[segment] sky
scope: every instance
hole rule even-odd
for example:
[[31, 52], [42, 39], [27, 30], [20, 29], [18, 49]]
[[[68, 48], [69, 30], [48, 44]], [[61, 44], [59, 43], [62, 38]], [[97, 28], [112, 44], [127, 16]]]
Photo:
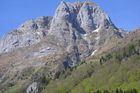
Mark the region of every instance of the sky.
[[[34, 19], [40, 16], [53, 16], [55, 12], [56, 9], [62, 0], [0, 0], [0, 38], [5, 34], [17, 28], [23, 23], [27, 20], [32, 18], [33, 19]], [[113, 22], [117, 27], [122, 28], [126, 30], [133, 30], [139, 28], [140, 28], [140, 0], [88, 0], [88, 1], [92, 1], [94, 2], [102, 8], [110, 17]], [[81, 1], [85, 1], [87, 0], [65, 0], [63, 1], [70, 2]]]

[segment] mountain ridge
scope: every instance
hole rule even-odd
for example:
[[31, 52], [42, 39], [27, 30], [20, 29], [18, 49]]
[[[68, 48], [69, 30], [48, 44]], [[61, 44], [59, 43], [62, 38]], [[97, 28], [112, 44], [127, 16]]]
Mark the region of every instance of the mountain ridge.
[[[13, 42], [11, 42], [13, 44], [5, 45], [3, 43], [3, 47], [5, 48], [1, 48], [1, 53], [5, 51], [6, 52], [7, 50], [7, 52], [14, 49], [15, 47], [15, 49], [19, 47], [28, 46], [40, 41], [47, 33], [55, 33], [56, 29], [55, 29], [54, 30], [55, 31], [50, 31], [53, 30], [53, 28], [55, 28], [54, 26], [51, 27], [51, 25], [57, 24], [55, 23], [51, 23], [51, 20], [54, 20], [56, 15], [57, 15], [59, 10], [56, 10], [56, 12], [54, 16], [55, 17], [42, 17], [35, 19], [37, 20], [32, 20], [32, 19], [27, 21], [20, 26], [17, 30], [14, 31], [17, 32], [33, 32], [34, 33], [30, 33], [29, 34], [34, 34], [35, 35], [33, 36], [34, 35], [26, 35], [28, 33], [25, 33], [25, 34], [24, 38], [25, 37], [29, 38], [30, 39], [28, 40], [27, 40], [23, 38], [23, 41], [20, 42], [25, 42], [24, 44], [20, 46], [20, 43], [19, 46], [17, 45], [14, 46], [14, 43], [18, 43], [18, 39]], [[63, 1], [62, 1], [58, 7], [58, 9], [62, 10], [60, 9], [66, 6], [63, 4], [67, 4], [67, 9], [71, 9], [71, 7], [78, 8], [76, 7], [80, 5], [77, 5], [78, 4], [83, 4], [81, 5], [80, 6], [79, 12], [80, 12], [80, 10], [83, 6], [85, 10], [85, 7], [87, 7], [88, 9], [89, 5], [92, 5], [92, 7], [97, 7], [96, 11], [97, 10], [101, 10], [100, 9], [96, 4], [95, 6], [95, 3], [89, 1], [73, 3], [69, 3], [69, 2], [67, 3]], [[79, 21], [77, 22], [75, 23], [80, 24], [78, 22], [80, 22], [81, 26], [79, 25], [78, 30], [81, 30], [82, 33], [86, 33], [84, 32], [85, 30], [83, 29], [88, 29], [89, 31], [91, 30], [95, 30], [96, 27], [92, 27], [94, 26], [93, 22], [94, 21], [88, 18], [88, 14], [86, 13], [84, 14], [87, 14], [87, 18], [83, 19], [86, 22], [87, 19], [87, 23], [81, 23], [80, 20], [82, 19], [78, 19]], [[75, 17], [71, 17], [70, 13], [69, 15], [69, 18], [75, 18], [77, 16], [76, 20], [78, 17], [79, 18], [80, 14], [78, 13]], [[66, 14], [68, 13], [66, 13], [63, 12], [64, 14], [64, 17], [68, 16]], [[58, 18], [63, 16], [61, 12], [60, 15], [60, 16], [56, 17]], [[109, 20], [111, 19], [106, 15], [104, 15], [108, 17], [106, 18]], [[104, 12], [102, 10], [99, 12], [103, 12], [103, 16], [104, 14]], [[111, 21], [110, 20], [111, 25], [113, 25]], [[11, 49], [8, 49], [8, 46], [10, 48], [11, 46]], [[82, 24], [83, 24], [84, 27], [82, 27]], [[41, 25], [44, 25], [42, 28]], [[11, 38], [15, 38], [16, 39], [15, 37], [11, 37]], [[4, 40], [6, 41], [6, 40], [8, 41], [8, 39]], [[10, 42], [10, 41], [9, 40], [8, 44]], [[34, 36], [36, 35], [36, 37], [34, 37]], [[30, 37], [31, 37], [32, 37], [31, 40]], [[41, 20], [43, 21], [38, 21]], [[83, 9], [82, 11], [84, 11]], [[72, 15], [74, 15], [73, 13]], [[71, 19], [69, 19], [71, 20], [73, 20]], [[6, 45], [7, 47], [5, 47]], [[59, 22], [59, 19], [58, 20]], [[76, 19], [73, 19], [74, 20]], [[44, 22], [46, 23], [43, 23]], [[90, 22], [92, 23], [89, 23]], [[50, 26], [50, 29], [49, 28]], [[9, 37], [10, 39], [10, 36]], [[17, 37], [18, 38], [18, 35]]]
[[[0, 82], [2, 82], [0, 89], [6, 88], [12, 84], [21, 84], [26, 85], [23, 87], [28, 87], [26, 93], [30, 92], [32, 85], [35, 90], [33, 91], [39, 91], [36, 90], [37, 84], [40, 84], [40, 78], [47, 77], [50, 79], [56, 79], [57, 74], [66, 70], [70, 68], [76, 67], [80, 62], [85, 60], [86, 58], [94, 56], [96, 53], [100, 52], [101, 48], [111, 42], [118, 40], [118, 41], [128, 36], [125, 31], [117, 28], [113, 23], [108, 15], [98, 6], [94, 3], [89, 1], [71, 3], [62, 1], [56, 10], [55, 15], [52, 17], [45, 16], [39, 17], [33, 21], [32, 19], [28, 20], [22, 24], [15, 30], [6, 35], [3, 39], [0, 40], [0, 67], [5, 69], [1, 69], [0, 76]], [[46, 85], [41, 85], [41, 88], [45, 86]]]
[[[56, 54], [59, 55], [64, 54], [65, 56], [61, 64], [66, 68], [75, 66], [77, 63], [94, 54], [94, 52], [98, 50], [99, 47], [103, 45], [112, 40], [122, 38], [122, 36], [118, 28], [116, 28], [114, 24], [111, 21], [108, 15], [103, 12], [103, 10], [98, 7], [95, 3], [87, 1], [83, 2], [68, 3], [62, 1], [56, 10], [54, 17], [43, 16], [33, 20], [32, 19], [28, 20], [22, 24], [20, 26], [18, 29], [11, 32], [4, 37], [0, 42], [0, 53], [9, 53], [13, 51], [13, 53], [15, 53], [11, 58], [15, 58], [16, 60], [19, 55], [19, 59], [14, 62], [19, 61], [19, 63], [21, 63], [25, 60], [30, 63], [30, 60], [33, 60], [38, 58], [41, 62], [42, 64], [41, 58], [47, 58]], [[25, 52], [16, 56], [16, 50], [17, 51], [21, 51], [20, 50]], [[12, 60], [6, 60], [8, 61], [4, 63], [10, 62]]]

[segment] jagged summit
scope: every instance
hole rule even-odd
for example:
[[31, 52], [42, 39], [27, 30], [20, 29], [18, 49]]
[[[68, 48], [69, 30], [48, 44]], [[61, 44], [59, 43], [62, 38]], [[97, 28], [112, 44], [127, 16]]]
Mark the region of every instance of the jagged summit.
[[[110, 19], [108, 15], [98, 6], [94, 3], [89, 1], [82, 2], [78, 2], [72, 3], [62, 1], [58, 7], [56, 11], [53, 20], [54, 18], [53, 22], [55, 21], [55, 22], [60, 20], [63, 21], [61, 20], [66, 20], [72, 23], [73, 22], [74, 24], [74, 22], [76, 23], [85, 30], [88, 31], [92, 31], [100, 27], [102, 27], [112, 25], [113, 27], [113, 24]], [[53, 24], [55, 23], [51, 23]]]
[[[114, 25], [107, 14], [97, 5], [93, 2], [89, 1], [81, 2], [80, 1], [72, 3], [68, 2], [62, 1], [56, 10], [54, 17], [43, 16], [38, 18], [34, 20], [31, 19], [22, 24], [19, 28], [8, 34], [0, 41], [0, 53], [3, 53], [15, 50], [16, 49], [29, 46], [36, 44], [45, 39], [59, 46], [61, 45], [63, 47], [67, 49], [65, 50], [71, 50], [71, 48], [75, 46], [77, 47], [77, 51], [81, 51], [81, 55], [84, 51], [88, 54], [84, 55], [87, 56], [91, 54], [97, 47], [105, 43], [114, 38], [119, 37], [121, 35], [118, 30]], [[86, 51], [81, 49], [80, 50], [78, 49], [82, 46], [87, 46], [87, 50]], [[79, 42], [81, 45], [76, 46]]]
[[[70, 66], [73, 66], [78, 62], [89, 56], [91, 56], [94, 52], [98, 50], [99, 47], [112, 40], [118, 38], [122, 38], [122, 34], [112, 22], [108, 15], [97, 5], [93, 2], [89, 1], [81, 2], [73, 2], [75, 3], [66, 2], [62, 1], [56, 10], [54, 16], [52, 17], [44, 16], [36, 18], [38, 19], [32, 20], [33, 19], [28, 20], [22, 24], [21, 24], [19, 28], [8, 34], [0, 41], [0, 53], [11, 52], [17, 49], [27, 47], [31, 47], [33, 46], [40, 51], [42, 51], [40, 49], [44, 48], [44, 50], [51, 49], [48, 51], [52, 52], [48, 54], [50, 54], [63, 52], [68, 53], [68, 57], [67, 62]], [[37, 50], [33, 50], [31, 51], [35, 51]]]

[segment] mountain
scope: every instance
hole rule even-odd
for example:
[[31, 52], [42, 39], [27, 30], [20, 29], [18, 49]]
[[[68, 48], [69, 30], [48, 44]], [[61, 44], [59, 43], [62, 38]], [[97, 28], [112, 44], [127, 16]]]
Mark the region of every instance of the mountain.
[[46, 16], [40, 17], [35, 20], [30, 19], [24, 23], [17, 29], [5, 35], [3, 39], [1, 39], [0, 44], [0, 53], [8, 53], [14, 51], [15, 51], [20, 48], [24, 48], [26, 47], [30, 48], [34, 46], [37, 49], [31, 49], [26, 58], [32, 56], [33, 59], [33, 57], [46, 56], [49, 54], [53, 55], [54, 53], [57, 54], [63, 54], [65, 53], [67, 59], [65, 65], [66, 63], [68, 67], [72, 67], [79, 62], [93, 54], [96, 49], [97, 51], [99, 47], [105, 44], [111, 40], [113, 40], [117, 38], [122, 38], [123, 36], [123, 32], [114, 25], [107, 14], [94, 3], [89, 1], [71, 3], [62, 1], [56, 10], [54, 17], [48, 17]]
[[63, 72], [60, 72], [57, 77], [59, 77], [57, 79], [49, 83], [41, 93], [139, 93], [140, 91], [140, 85], [139, 87], [140, 81], [140, 77], [139, 79], [140, 73], [140, 68], [139, 70], [140, 64], [140, 28], [136, 30], [132, 31], [128, 36], [122, 39], [115, 42], [111, 42], [105, 45], [104, 44], [104, 48], [102, 48], [93, 56], [80, 63], [79, 65]]
[[[94, 70], [87, 60], [87, 62], [84, 61], [93, 57], [92, 61], [93, 60], [99, 60], [102, 55], [104, 55], [110, 51], [114, 51], [120, 48], [124, 47], [131, 42], [130, 38], [133, 39], [139, 40], [139, 36], [137, 39], [135, 36], [139, 34], [132, 34], [136, 32], [133, 30], [131, 34], [123, 30], [116, 27], [113, 23], [108, 15], [97, 5], [93, 2], [89, 1], [81, 2], [77, 2], [71, 3], [62, 1], [58, 7], [53, 17], [44, 16], [36, 18], [35, 20], [31, 19], [20, 25], [20, 27], [5, 35], [0, 41], [0, 89], [0, 93], [15, 93], [33, 93], [42, 92], [43, 89], [46, 93], [48, 88], [45, 89], [46, 85], [51, 86], [51, 81], [57, 84], [54, 80], [62, 81], [59, 74], [66, 73], [65, 78], [73, 73], [77, 74], [83, 73], [79, 79], [83, 80], [84, 78], [92, 76]], [[74, 70], [80, 63], [80, 70]], [[85, 71], [80, 72], [82, 68]], [[62, 91], [57, 93], [63, 93]], [[99, 67], [98, 69], [103, 69]], [[87, 73], [89, 69], [88, 76]], [[55, 91], [51, 93], [56, 93]], [[54, 87], [58, 85], [54, 85]], [[49, 88], [53, 90], [55, 89]]]

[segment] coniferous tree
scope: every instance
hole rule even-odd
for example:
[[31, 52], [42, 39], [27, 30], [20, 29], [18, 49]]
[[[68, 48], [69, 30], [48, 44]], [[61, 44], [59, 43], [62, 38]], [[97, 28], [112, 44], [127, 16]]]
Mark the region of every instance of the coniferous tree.
[[103, 93], [111, 93], [107, 90], [104, 90]]
[[123, 90], [121, 89], [120, 88], [119, 93], [123, 93]]
[[116, 89], [115, 93], [119, 93], [119, 89]]

